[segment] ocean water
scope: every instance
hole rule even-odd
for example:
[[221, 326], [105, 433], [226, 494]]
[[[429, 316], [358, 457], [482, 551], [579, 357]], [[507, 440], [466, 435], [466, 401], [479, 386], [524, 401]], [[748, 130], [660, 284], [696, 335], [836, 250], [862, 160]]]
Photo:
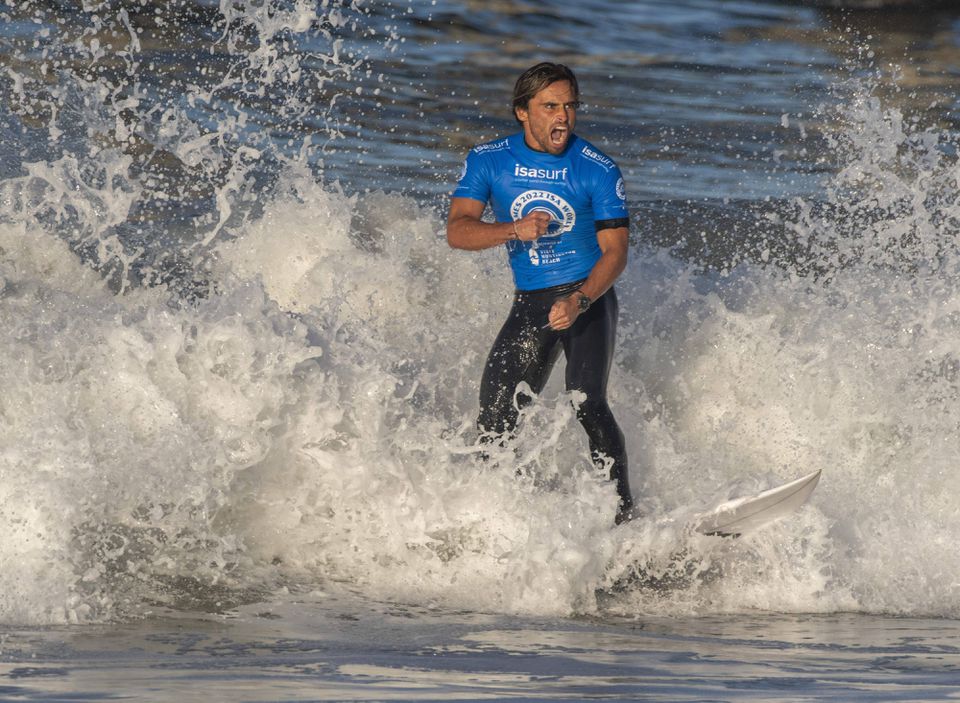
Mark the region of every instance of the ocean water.
[[[944, 699], [955, 695], [960, 609], [960, 508], [956, 503], [960, 384], [957, 111], [960, 16], [949, 10], [855, 12], [776, 2], [654, 2], [290, 1], [25, 2], [0, 4], [0, 521], [0, 698], [23, 699], [275, 700], [346, 699], [620, 698], [657, 700]], [[512, 284], [501, 252], [452, 252], [444, 242], [445, 202], [469, 146], [516, 128], [507, 105], [515, 75], [543, 57], [568, 62], [579, 74], [585, 103], [577, 128], [622, 164], [633, 214], [631, 262], [619, 285], [622, 323], [609, 396], [628, 439], [633, 487], [645, 517], [612, 530], [615, 492], [592, 467], [571, 399], [555, 380], [524, 416], [519, 442], [481, 461], [474, 428], [480, 366], [509, 304]], [[824, 475], [810, 503], [788, 519], [733, 542], [690, 534], [689, 518], [724, 499], [761, 490], [818, 468]]]

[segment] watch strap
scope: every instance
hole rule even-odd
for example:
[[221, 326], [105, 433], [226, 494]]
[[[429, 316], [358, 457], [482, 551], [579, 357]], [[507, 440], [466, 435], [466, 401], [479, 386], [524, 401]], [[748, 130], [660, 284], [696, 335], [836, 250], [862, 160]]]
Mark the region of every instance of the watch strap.
[[578, 288], [573, 294], [577, 299], [578, 308], [581, 313], [589, 309], [592, 302], [590, 298], [580, 290]]

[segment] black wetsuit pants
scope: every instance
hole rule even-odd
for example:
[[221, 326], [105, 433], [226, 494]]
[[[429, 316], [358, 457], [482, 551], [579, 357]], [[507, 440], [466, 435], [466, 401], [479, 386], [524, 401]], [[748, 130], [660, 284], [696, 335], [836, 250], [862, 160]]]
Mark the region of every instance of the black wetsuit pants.
[[536, 395], [542, 391], [561, 349], [566, 357], [566, 389], [580, 391], [586, 396], [576, 412], [586, 432], [593, 462], [601, 467], [610, 463], [610, 479], [615, 481], [620, 499], [618, 522], [632, 506], [624, 437], [606, 401], [607, 382], [615, 343], [618, 309], [615, 291], [611, 288], [580, 315], [569, 329], [557, 332], [547, 326], [548, 314], [554, 302], [579, 287], [578, 283], [533, 291], [517, 291], [511, 310], [489, 354], [481, 381], [479, 427], [487, 442], [497, 436], [512, 434], [518, 421], [518, 408], [532, 400], [516, 388], [524, 381]]

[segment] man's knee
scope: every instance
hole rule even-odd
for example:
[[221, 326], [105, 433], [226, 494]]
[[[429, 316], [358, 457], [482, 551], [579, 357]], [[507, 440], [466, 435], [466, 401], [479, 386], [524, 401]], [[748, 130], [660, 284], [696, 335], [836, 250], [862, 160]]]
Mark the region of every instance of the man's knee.
[[595, 449], [612, 456], [622, 454], [624, 445], [624, 437], [605, 399], [595, 399], [587, 398], [578, 406], [577, 415]]
[[602, 424], [613, 419], [612, 411], [605, 399], [601, 399], [587, 397], [577, 406], [577, 416], [581, 423]]
[[526, 382], [522, 382], [512, 389], [505, 385], [499, 385], [481, 392], [478, 426], [483, 433], [495, 435], [500, 435], [513, 432], [518, 422], [520, 410], [532, 403], [536, 395]]

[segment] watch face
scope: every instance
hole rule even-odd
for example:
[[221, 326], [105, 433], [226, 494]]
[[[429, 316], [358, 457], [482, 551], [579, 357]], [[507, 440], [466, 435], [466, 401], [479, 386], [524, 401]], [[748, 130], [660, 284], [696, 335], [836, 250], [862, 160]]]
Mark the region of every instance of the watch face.
[[578, 307], [581, 312], [585, 311], [589, 308], [591, 303], [590, 299], [586, 295], [582, 293], [578, 295]]

